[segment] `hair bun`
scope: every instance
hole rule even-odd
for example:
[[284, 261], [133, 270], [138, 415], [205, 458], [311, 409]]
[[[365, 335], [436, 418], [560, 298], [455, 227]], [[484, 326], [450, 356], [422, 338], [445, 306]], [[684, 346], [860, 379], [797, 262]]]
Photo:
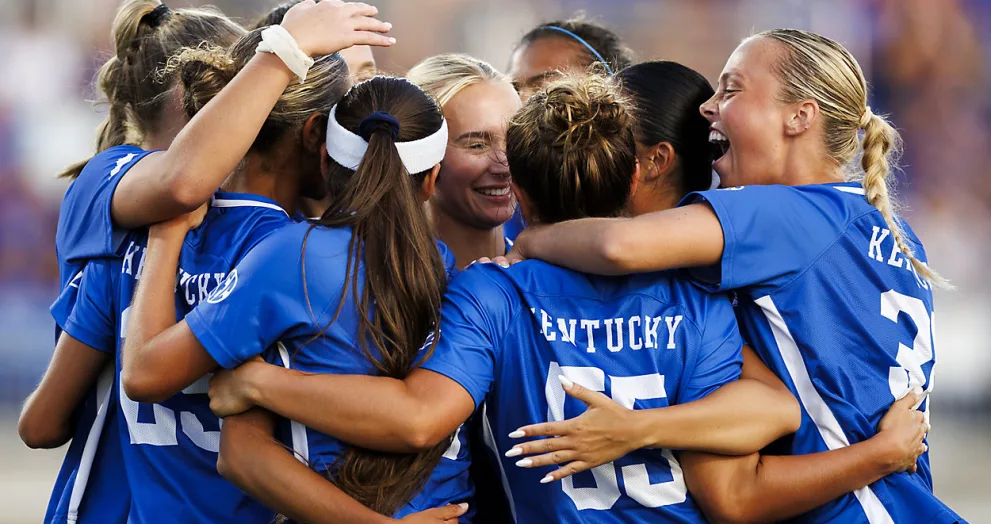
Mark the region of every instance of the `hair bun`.
[[358, 134], [368, 143], [373, 133], [378, 130], [388, 130], [394, 142], [396, 140], [400, 131], [400, 123], [396, 118], [388, 113], [381, 111], [377, 111], [370, 114], [361, 120], [358, 127]]
[[632, 124], [627, 101], [614, 85], [611, 79], [597, 75], [589, 75], [578, 78], [567, 78], [553, 83], [545, 89], [545, 122], [546, 130], [555, 133], [567, 146], [580, 147], [592, 141], [620, 133]]

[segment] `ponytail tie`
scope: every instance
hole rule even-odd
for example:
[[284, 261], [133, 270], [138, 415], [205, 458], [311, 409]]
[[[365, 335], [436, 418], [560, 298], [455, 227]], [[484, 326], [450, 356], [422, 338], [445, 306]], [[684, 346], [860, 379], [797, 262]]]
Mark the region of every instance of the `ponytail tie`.
[[870, 106], [866, 106], [865, 112], [861, 117], [859, 123], [859, 129], [865, 129], [869, 125], [874, 115], [871, 110]]
[[393, 141], [397, 139], [400, 129], [400, 123], [396, 118], [386, 112], [376, 111], [362, 119], [358, 127], [358, 135], [368, 142], [373, 132], [381, 128], [380, 124], [387, 124], [390, 133]]
[[142, 21], [146, 22], [151, 28], [157, 28], [167, 14], [172, 11], [163, 3], [157, 6], [150, 12], [143, 17]]

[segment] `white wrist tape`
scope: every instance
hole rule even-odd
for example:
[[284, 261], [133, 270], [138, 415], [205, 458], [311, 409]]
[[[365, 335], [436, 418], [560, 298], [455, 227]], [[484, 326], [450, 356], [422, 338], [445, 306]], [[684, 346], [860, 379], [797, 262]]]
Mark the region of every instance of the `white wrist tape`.
[[256, 53], [261, 52], [272, 53], [279, 57], [292, 72], [300, 79], [300, 83], [304, 83], [308, 70], [314, 65], [314, 60], [301, 51], [296, 41], [289, 32], [279, 25], [273, 25], [261, 31], [262, 42], [256, 47]]

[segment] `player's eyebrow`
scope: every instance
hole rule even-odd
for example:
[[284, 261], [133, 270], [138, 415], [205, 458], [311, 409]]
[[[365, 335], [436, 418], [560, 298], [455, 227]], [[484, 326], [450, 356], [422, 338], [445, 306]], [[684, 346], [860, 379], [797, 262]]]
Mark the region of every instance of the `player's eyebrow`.
[[491, 141], [491, 133], [488, 131], [469, 131], [458, 136], [455, 140], [455, 142], [459, 142], [466, 141], [472, 139], [479, 139], [487, 141]]
[[518, 90], [525, 87], [530, 87], [538, 84], [549, 78], [557, 76], [561, 74], [559, 71], [551, 70], [530, 77], [522, 81], [513, 81], [514, 88]]

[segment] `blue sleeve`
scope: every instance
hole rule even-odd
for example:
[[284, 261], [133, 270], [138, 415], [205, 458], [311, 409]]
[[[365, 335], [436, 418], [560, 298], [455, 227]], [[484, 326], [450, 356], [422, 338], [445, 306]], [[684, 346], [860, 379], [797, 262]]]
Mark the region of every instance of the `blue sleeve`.
[[702, 331], [701, 342], [688, 378], [683, 383], [678, 399], [678, 403], [685, 403], [705, 397], [720, 387], [739, 378], [742, 371], [742, 350], [743, 342], [731, 302], [728, 297], [722, 294], [713, 294], [704, 298], [706, 305], [701, 318], [702, 323], [700, 327]]
[[821, 253], [841, 235], [847, 223], [831, 216], [813, 196], [789, 186], [748, 186], [691, 193], [679, 205], [708, 202], [721, 223], [724, 237], [724, 247], [720, 267], [695, 269], [692, 273], [708, 290], [726, 290], [758, 285], [773, 287], [786, 285], [811, 265]]
[[461, 273], [447, 290], [441, 312], [440, 338], [433, 354], [421, 367], [446, 376], [458, 383], [471, 395], [477, 408], [488, 392], [494, 379], [495, 367], [500, 358], [502, 337], [508, 331], [514, 312], [524, 309], [516, 305], [519, 298], [499, 284], [500, 276], [491, 273], [503, 270], [492, 264], [474, 264]]
[[99, 259], [91, 261], [86, 265], [79, 283], [77, 298], [67, 319], [62, 327], [67, 334], [90, 347], [106, 353], [114, 353], [116, 347], [117, 337], [116, 307], [114, 299], [114, 292], [116, 287], [114, 278], [120, 270], [114, 271], [114, 259]]
[[459, 273], [459, 269], [457, 266], [455, 256], [445, 243], [437, 239], [435, 241], [444, 264], [448, 282], [452, 281], [455, 276]]
[[83, 274], [82, 270], [73, 276], [65, 286], [56, 300], [50, 307], [50, 312], [59, 330], [64, 330], [65, 324], [69, 317], [74, 307], [78, 297], [80, 284]]
[[56, 235], [56, 249], [62, 261], [77, 261], [83, 259], [116, 256], [128, 231], [114, 225], [111, 214], [111, 208], [114, 191], [126, 172], [141, 159], [152, 152], [132, 146], [117, 146], [101, 152], [88, 162], [80, 174], [68, 188], [61, 204]]
[[215, 290], [186, 316], [185, 320], [196, 338], [220, 366], [230, 369], [263, 352], [292, 329], [310, 323], [311, 319], [303, 293], [299, 252], [302, 246], [292, 234], [283, 229], [267, 237], [246, 255]]

